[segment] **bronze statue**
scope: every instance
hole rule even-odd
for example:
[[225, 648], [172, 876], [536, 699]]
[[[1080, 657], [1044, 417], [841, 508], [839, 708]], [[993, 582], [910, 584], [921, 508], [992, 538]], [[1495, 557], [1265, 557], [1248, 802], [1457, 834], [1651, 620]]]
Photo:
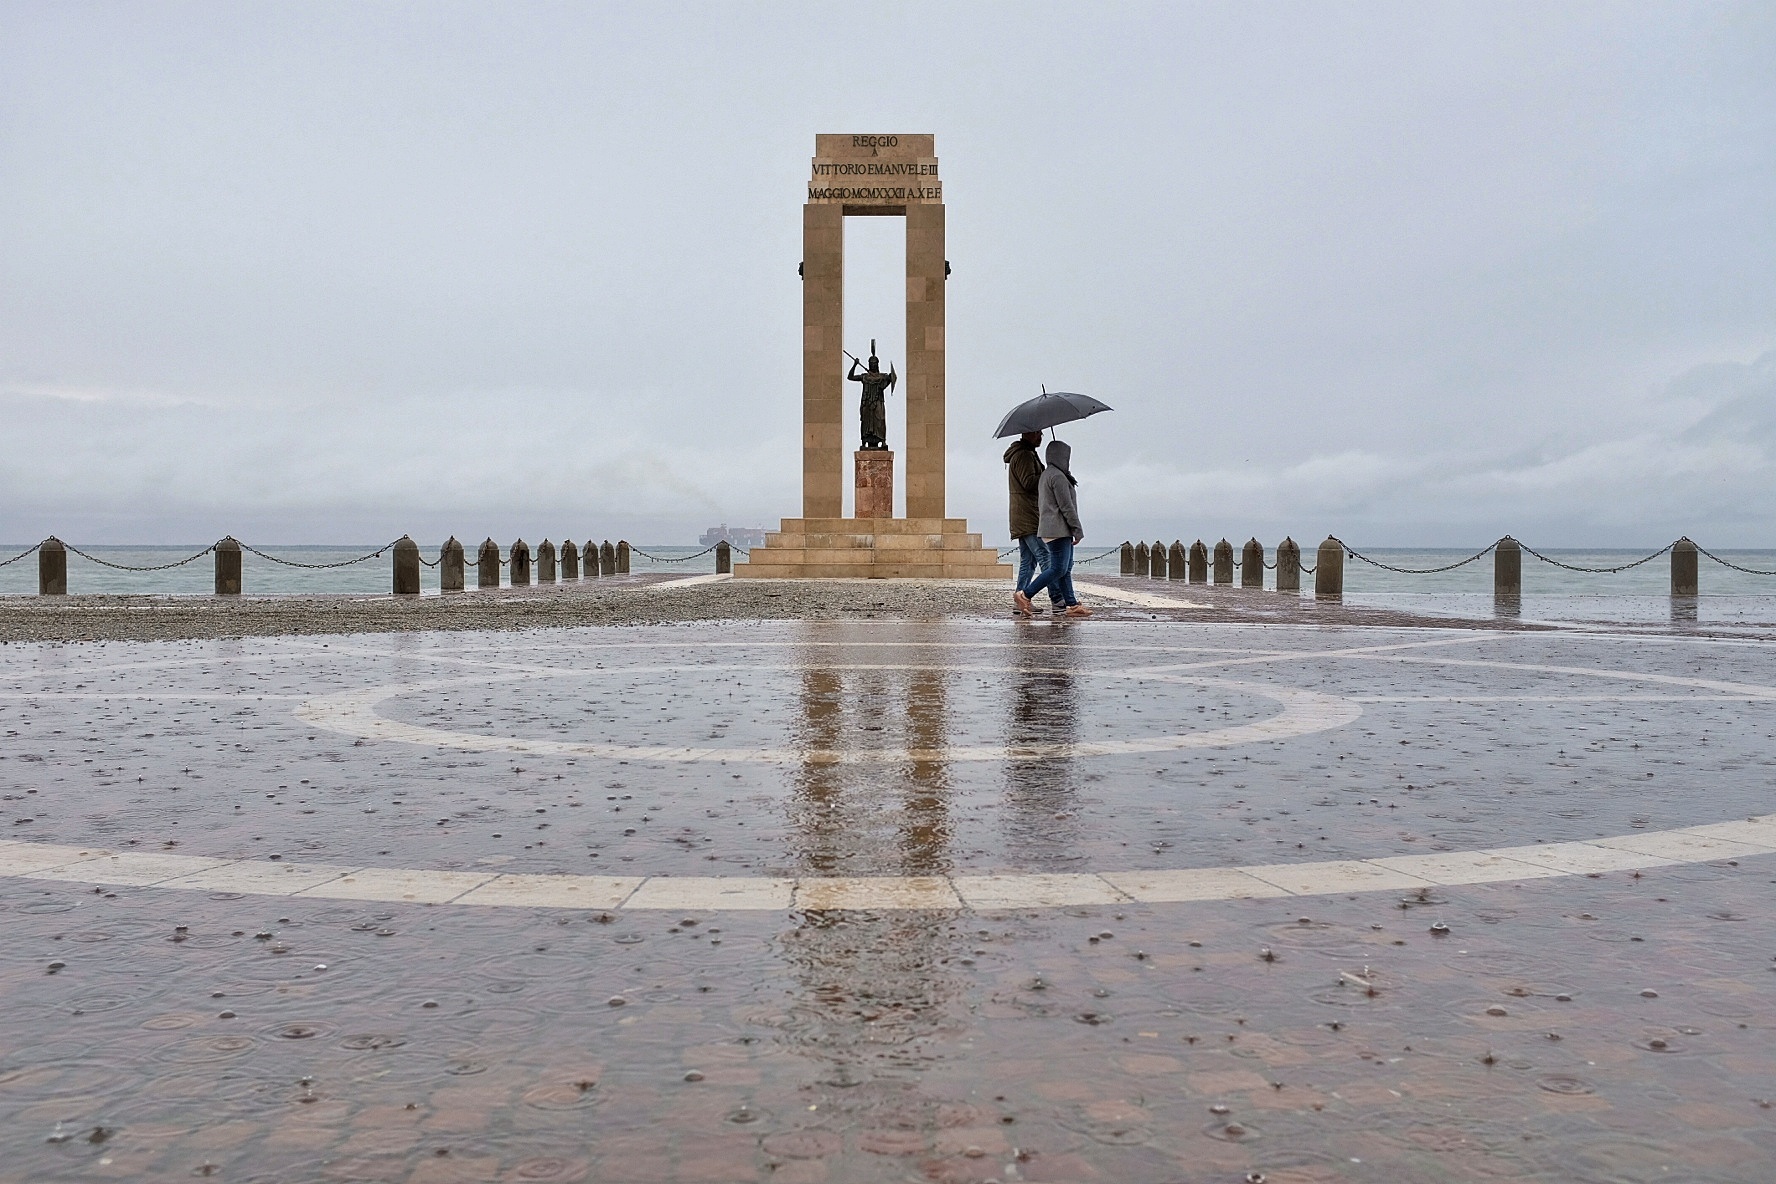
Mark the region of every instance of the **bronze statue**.
[[861, 383], [862, 391], [860, 410], [861, 432], [860, 450], [887, 450], [886, 436], [885, 391], [894, 389], [898, 382], [892, 364], [888, 373], [882, 373], [879, 368], [879, 360], [875, 353], [876, 343], [872, 338], [870, 354], [865, 371], [859, 374], [860, 360], [852, 354], [852, 365], [846, 379]]

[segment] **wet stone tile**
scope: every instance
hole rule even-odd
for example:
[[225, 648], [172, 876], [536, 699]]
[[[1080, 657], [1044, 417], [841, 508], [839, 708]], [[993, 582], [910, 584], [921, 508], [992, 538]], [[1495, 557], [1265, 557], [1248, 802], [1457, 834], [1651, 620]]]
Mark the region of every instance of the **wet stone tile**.
[[[1094, 623], [1086, 630], [940, 620], [285, 639], [0, 650], [0, 822], [0, 1118], [8, 1132], [6, 1177], [147, 1179], [843, 1181], [1105, 1179], [1763, 1181], [1776, 1146], [1776, 1029], [1768, 909], [1776, 868], [1767, 796], [1767, 702], [1684, 683], [1776, 684], [1763, 649], [1631, 636]], [[381, 689], [369, 711], [430, 737], [424, 744], [354, 735], [357, 707], [297, 716], [311, 699]], [[1281, 717], [1290, 735], [1201, 737]], [[1344, 723], [1327, 704], [1280, 694], [1306, 691], [1361, 709]]]

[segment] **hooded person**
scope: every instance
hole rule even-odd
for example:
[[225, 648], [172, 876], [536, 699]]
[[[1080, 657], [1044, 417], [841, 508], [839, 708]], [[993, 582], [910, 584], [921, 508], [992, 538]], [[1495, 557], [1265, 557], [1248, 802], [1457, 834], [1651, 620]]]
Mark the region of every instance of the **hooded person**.
[[[1019, 551], [1018, 571], [1014, 594], [1027, 592], [1034, 578], [1047, 566], [1048, 552], [1038, 533], [1039, 517], [1038, 490], [1044, 467], [1036, 452], [1042, 436], [1040, 431], [1024, 432], [1004, 453], [1008, 479], [1010, 536]], [[1049, 592], [1052, 606], [1061, 607], [1060, 593], [1051, 585]], [[1017, 611], [1026, 611], [1019, 605]]]
[[1044, 587], [1060, 595], [1056, 605], [1065, 604], [1065, 615], [1079, 617], [1092, 615], [1078, 600], [1071, 581], [1074, 548], [1084, 537], [1077, 507], [1076, 489], [1077, 483], [1070, 470], [1071, 447], [1058, 440], [1050, 440], [1045, 455], [1047, 466], [1038, 483], [1038, 536], [1044, 543], [1050, 559], [1045, 569], [1024, 591], [1014, 593], [1014, 600], [1022, 611], [1031, 612], [1031, 598]]

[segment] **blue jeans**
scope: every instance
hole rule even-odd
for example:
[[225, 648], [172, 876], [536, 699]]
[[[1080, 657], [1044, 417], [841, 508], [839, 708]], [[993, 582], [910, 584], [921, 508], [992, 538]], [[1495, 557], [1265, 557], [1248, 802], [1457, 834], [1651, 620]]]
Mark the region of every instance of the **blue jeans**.
[[1033, 598], [1039, 590], [1047, 588], [1052, 602], [1069, 607], [1079, 603], [1073, 588], [1071, 577], [1074, 554], [1073, 540], [1069, 537], [1045, 542], [1049, 560], [1041, 574], [1024, 589], [1026, 596]]
[[[1019, 562], [1016, 588], [1028, 595], [1032, 590], [1031, 586], [1037, 574], [1046, 570], [1049, 562], [1048, 548], [1040, 538], [1033, 534], [1018, 538], [1019, 552]], [[1049, 592], [1051, 604], [1058, 604], [1062, 601], [1052, 586]]]

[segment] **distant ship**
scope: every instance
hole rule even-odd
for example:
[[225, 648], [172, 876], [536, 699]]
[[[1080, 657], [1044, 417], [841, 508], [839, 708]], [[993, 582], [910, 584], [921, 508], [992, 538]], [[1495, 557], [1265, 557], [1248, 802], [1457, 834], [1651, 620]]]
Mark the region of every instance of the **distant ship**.
[[699, 538], [699, 544], [707, 548], [725, 540], [732, 546], [748, 550], [765, 545], [767, 530], [763, 528], [732, 528], [725, 524], [707, 529]]

